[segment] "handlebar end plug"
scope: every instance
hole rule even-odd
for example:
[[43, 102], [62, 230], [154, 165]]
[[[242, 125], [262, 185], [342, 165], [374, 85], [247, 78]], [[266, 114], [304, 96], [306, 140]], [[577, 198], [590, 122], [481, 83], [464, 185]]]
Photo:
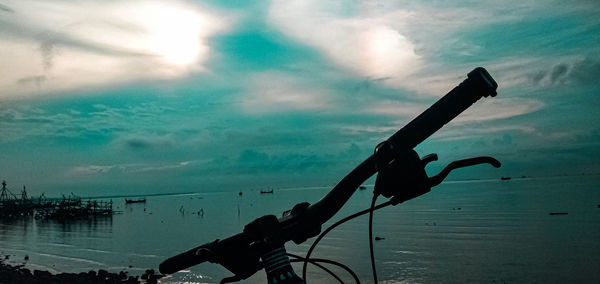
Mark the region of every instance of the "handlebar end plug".
[[497, 94], [496, 90], [498, 86], [497, 82], [495, 81], [485, 68], [481, 67], [477, 67], [467, 74], [468, 78], [473, 80], [486, 91], [483, 96], [486, 97], [490, 96], [494, 98]]

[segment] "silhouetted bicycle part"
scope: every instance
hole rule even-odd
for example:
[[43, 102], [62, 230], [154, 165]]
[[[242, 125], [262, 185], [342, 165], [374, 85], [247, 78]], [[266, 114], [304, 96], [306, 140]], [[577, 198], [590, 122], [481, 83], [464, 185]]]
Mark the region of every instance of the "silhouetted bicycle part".
[[[375, 148], [375, 153], [360, 164], [346, 176], [324, 197], [314, 204], [304, 203], [297, 204], [290, 210], [284, 212], [281, 218], [270, 215], [263, 216], [246, 225], [242, 233], [222, 240], [216, 240], [170, 258], [160, 264], [159, 269], [162, 274], [170, 274], [197, 264], [207, 261], [220, 264], [235, 275], [224, 279], [220, 283], [232, 282], [246, 279], [261, 269], [265, 269], [268, 282], [273, 284], [304, 283], [307, 262], [324, 262], [309, 258], [311, 253], [318, 242], [328, 232], [345, 221], [390, 205], [395, 205], [429, 192], [431, 188], [441, 183], [451, 170], [483, 163], [488, 163], [496, 167], [500, 167], [500, 162], [490, 157], [479, 157], [452, 162], [438, 174], [429, 178], [424, 170], [426, 164], [437, 159], [437, 155], [431, 154], [420, 159], [414, 148], [482, 97], [496, 96], [497, 84], [484, 68], [479, 67], [469, 72], [465, 80], [429, 108]], [[360, 185], [377, 172], [378, 173], [371, 208], [362, 211], [342, 219], [321, 233], [321, 226], [338, 212]], [[319, 235], [304, 258], [303, 278], [299, 277], [292, 268], [284, 244], [290, 240], [298, 244]], [[375, 206], [375, 199], [381, 194], [391, 200]], [[344, 268], [341, 264], [327, 260], [329, 264], [337, 265]]]

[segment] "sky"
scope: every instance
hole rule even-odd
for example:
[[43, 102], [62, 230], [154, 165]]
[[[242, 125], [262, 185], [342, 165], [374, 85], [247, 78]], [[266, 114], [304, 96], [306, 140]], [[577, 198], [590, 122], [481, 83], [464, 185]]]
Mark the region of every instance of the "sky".
[[482, 155], [494, 156], [504, 164], [500, 169], [482, 166], [452, 172], [449, 179], [496, 178], [503, 176], [539, 176], [592, 174], [600, 172], [600, 83], [600, 22], [598, 1], [401, 1], [327, 1], [305, 0], [243, 1], [180, 1], [18, 0], [0, 2], [0, 179], [5, 179], [14, 193], [26, 185], [30, 194], [58, 195], [72, 193], [85, 196], [227, 190], [333, 185], [373, 152], [373, 148], [466, 78], [468, 71], [483, 65], [499, 84], [498, 97], [482, 99], [415, 149], [421, 155], [438, 152], [440, 160], [426, 169], [431, 176], [452, 160]]

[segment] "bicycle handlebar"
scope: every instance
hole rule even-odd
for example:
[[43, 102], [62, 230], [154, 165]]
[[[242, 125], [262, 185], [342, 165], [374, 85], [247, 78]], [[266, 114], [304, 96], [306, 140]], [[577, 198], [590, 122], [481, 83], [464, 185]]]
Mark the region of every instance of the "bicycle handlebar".
[[[398, 151], [405, 149], [412, 149], [453, 119], [482, 97], [496, 96], [496, 89], [498, 85], [485, 69], [480, 66], [469, 72], [464, 81], [426, 110], [398, 131], [388, 139], [392, 148]], [[331, 218], [341, 208], [354, 192], [344, 189], [349, 188], [356, 189], [377, 171], [375, 157], [370, 156], [337, 184], [326, 196], [309, 208], [312, 217], [322, 224]]]
[[[162, 262], [159, 266], [159, 271], [164, 274], [171, 274], [181, 270], [207, 261], [221, 264], [230, 271], [234, 271], [238, 274], [249, 276], [253, 274], [257, 269], [254, 267], [247, 267], [239, 264], [250, 263], [257, 261], [260, 256], [249, 247], [252, 240], [246, 233], [241, 233], [225, 239], [213, 241], [187, 251], [172, 257]], [[236, 261], [229, 261], [234, 258]]]
[[[495, 96], [497, 84], [484, 68], [478, 67], [468, 73], [467, 78], [460, 84], [388, 139], [391, 148], [397, 153], [414, 148], [482, 97]], [[364, 161], [344, 178], [323, 198], [311, 206], [303, 207], [302, 214], [290, 214], [279, 219], [278, 230], [278, 237], [283, 243], [291, 240], [300, 243], [308, 238], [317, 235], [312, 233], [302, 235], [303, 231], [317, 226], [320, 232], [320, 226], [336, 214], [361, 184], [378, 171], [376, 158], [373, 154]], [[257, 240], [254, 235], [245, 231], [224, 240], [217, 240], [172, 257], [160, 264], [159, 269], [162, 274], [170, 274], [191, 266], [207, 261], [219, 263], [242, 279], [249, 277], [259, 269], [250, 265], [257, 264], [262, 252], [256, 245]], [[396, 157], [382, 157], [388, 162]]]
[[412, 149], [422, 142], [469, 107], [478, 100], [483, 97], [496, 96], [496, 92], [497, 84], [484, 68], [478, 67], [467, 74], [468, 78], [439, 100], [433, 105], [398, 131], [388, 139], [394, 148]]

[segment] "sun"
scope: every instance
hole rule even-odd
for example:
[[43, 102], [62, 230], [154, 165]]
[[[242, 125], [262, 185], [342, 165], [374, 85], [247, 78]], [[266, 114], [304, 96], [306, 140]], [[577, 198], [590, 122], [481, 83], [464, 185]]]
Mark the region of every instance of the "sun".
[[148, 21], [149, 34], [147, 43], [147, 47], [151, 52], [160, 56], [167, 62], [178, 65], [188, 65], [196, 62], [198, 58], [207, 48], [201, 41], [203, 34], [202, 29], [205, 24], [201, 15], [182, 8], [169, 6], [150, 6], [146, 8], [145, 15]]

